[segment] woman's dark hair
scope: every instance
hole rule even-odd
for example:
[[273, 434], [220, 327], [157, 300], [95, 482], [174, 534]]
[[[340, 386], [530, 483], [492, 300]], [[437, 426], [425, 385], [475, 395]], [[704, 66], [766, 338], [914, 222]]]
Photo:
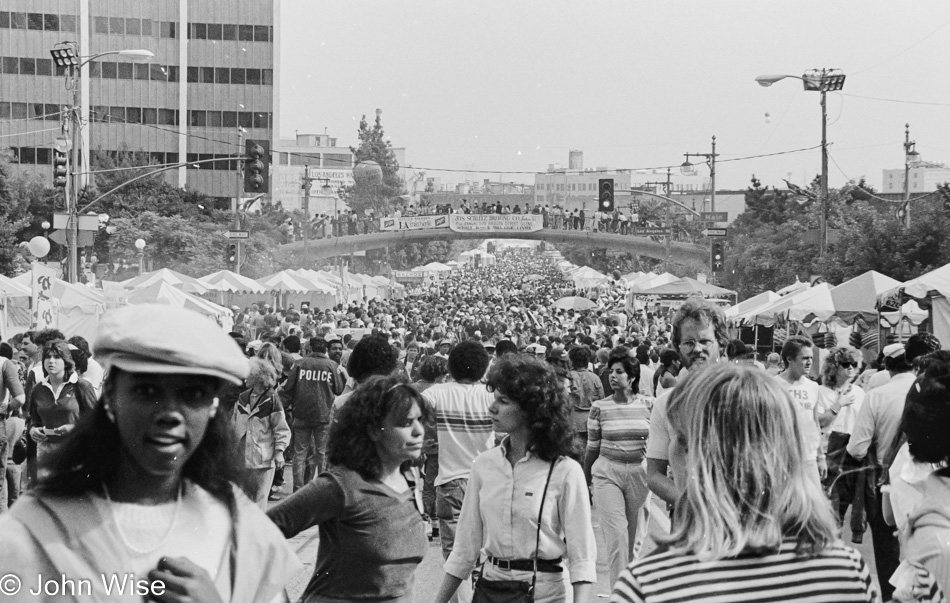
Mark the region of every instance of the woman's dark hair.
[[395, 350], [386, 337], [376, 335], [360, 339], [350, 354], [347, 366], [347, 371], [352, 378], [360, 382], [373, 375], [387, 375], [395, 371], [398, 365], [398, 356]]
[[367, 436], [370, 431], [382, 429], [387, 417], [391, 415], [400, 419], [407, 417], [413, 406], [418, 406], [421, 414], [420, 422], [426, 424], [432, 420], [432, 411], [419, 393], [410, 386], [404, 374], [372, 375], [357, 388], [338, 413], [336, 422], [331, 425], [327, 449], [328, 460], [331, 464], [344, 466], [358, 473], [366, 479], [378, 478], [381, 468], [381, 461], [374, 442]]
[[[116, 379], [124, 372], [114, 366], [108, 372], [99, 401], [93, 411], [81, 416], [74, 429], [50, 456], [47, 475], [39, 480], [37, 488], [40, 495], [77, 497], [89, 492], [103, 494], [102, 486], [106, 479], [117, 472], [121, 443], [118, 429], [105, 410], [104, 402], [114, 395]], [[181, 476], [200, 486], [233, 509], [234, 498], [231, 484], [240, 482], [241, 474], [232, 451], [234, 447], [232, 431], [226, 413], [218, 412], [209, 422], [203, 439], [183, 468]], [[221, 381], [213, 377], [206, 377], [215, 383], [216, 391], [221, 389]]]
[[0, 357], [6, 358], [12, 360], [13, 356], [13, 347], [9, 343], [5, 342], [0, 342]]
[[640, 363], [634, 358], [629, 355], [629, 350], [623, 346], [617, 346], [611, 350], [606, 363], [609, 371], [615, 363], [620, 363], [628, 377], [630, 384], [630, 392], [634, 394], [638, 393], [639, 389], [640, 371]]
[[448, 374], [448, 363], [446, 359], [439, 356], [426, 356], [419, 365], [418, 373], [421, 380], [428, 382], [434, 382], [439, 378]]
[[950, 460], [950, 439], [947, 435], [950, 424], [950, 378], [945, 374], [941, 377], [922, 376], [917, 379], [907, 395], [901, 422], [901, 430], [906, 436], [911, 455], [916, 461], [924, 463], [941, 463]]
[[65, 369], [64, 376], [67, 380], [76, 369], [72, 353], [69, 349], [68, 344], [62, 339], [48, 341], [44, 344], [41, 358], [43, 361], [52, 356], [60, 358], [64, 361]]
[[497, 391], [516, 403], [525, 414], [531, 435], [531, 448], [542, 459], [549, 462], [572, 453], [574, 430], [569, 414], [569, 409], [562, 382], [550, 365], [525, 355], [517, 354], [508, 354], [499, 359], [493, 366], [488, 376], [487, 384], [489, 391]]
[[479, 342], [471, 341], [464, 341], [457, 345], [449, 354], [448, 363], [449, 372], [456, 381], [478, 381], [484, 376], [490, 361], [487, 351]]

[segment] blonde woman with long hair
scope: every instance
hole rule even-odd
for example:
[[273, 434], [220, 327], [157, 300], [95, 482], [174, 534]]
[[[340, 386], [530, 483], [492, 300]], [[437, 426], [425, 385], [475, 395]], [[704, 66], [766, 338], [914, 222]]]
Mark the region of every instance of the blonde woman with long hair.
[[869, 602], [881, 600], [867, 566], [858, 552], [838, 542], [836, 520], [818, 484], [807, 475], [795, 407], [779, 382], [756, 367], [719, 364], [693, 373], [675, 390], [668, 409], [669, 423], [676, 437], [675, 445], [686, 460], [687, 480], [675, 507], [673, 531], [657, 553], [634, 562], [624, 571], [615, 586], [612, 601], [690, 600], [695, 603], [714, 601], [804, 601]]

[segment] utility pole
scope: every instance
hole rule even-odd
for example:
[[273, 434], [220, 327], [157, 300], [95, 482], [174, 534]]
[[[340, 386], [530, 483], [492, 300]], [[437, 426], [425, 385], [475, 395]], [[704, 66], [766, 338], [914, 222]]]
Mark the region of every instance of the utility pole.
[[671, 182], [671, 171], [669, 167], [667, 170], [667, 178], [665, 182], [644, 182], [643, 185], [654, 186], [659, 185], [664, 187], [664, 192], [666, 193], [666, 197], [657, 196], [665, 201], [666, 211], [666, 223], [668, 231], [666, 238], [666, 262], [665, 269], [668, 270], [671, 259], [672, 229], [673, 229], [672, 216], [672, 205], [674, 202], [670, 199], [672, 183]]
[[305, 165], [302, 187], [304, 192], [303, 207], [304, 220], [303, 229], [304, 257], [304, 262], [307, 262], [309, 258], [309, 239], [310, 215], [309, 210], [310, 202], [311, 180], [309, 176], [309, 165]]
[[821, 72], [821, 78], [820, 101], [822, 117], [822, 135], [821, 142], [822, 158], [820, 192], [821, 196], [820, 219], [820, 259], [824, 260], [826, 255], [828, 238], [827, 233], [828, 228], [827, 224], [828, 218], [828, 164], [827, 141], [827, 122], [826, 99], [826, 88], [824, 84], [825, 76], [824, 68]]
[[[236, 166], [235, 195], [232, 205], [232, 229], [236, 231], [241, 230], [240, 209], [240, 202], [243, 184], [243, 177], [241, 163], [242, 159], [238, 157]], [[241, 275], [241, 270], [243, 247], [243, 242], [239, 239], [235, 239], [235, 272]], [[238, 136], [238, 149], [244, 148], [243, 142], [244, 133], [243, 129], [239, 129]]]
[[69, 168], [72, 174], [72, 181], [66, 197], [68, 218], [67, 227], [67, 278], [70, 283], [78, 282], [79, 271], [78, 248], [79, 227], [78, 220], [78, 206], [81, 183], [80, 167], [81, 147], [81, 130], [80, 109], [82, 105], [80, 74], [81, 67], [73, 70], [75, 76], [73, 80], [73, 103], [69, 115], [72, 143], [70, 162]]
[[909, 123], [905, 125], [905, 140], [904, 144], [905, 156], [904, 190], [903, 188], [904, 197], [902, 207], [904, 214], [903, 219], [905, 229], [909, 229], [911, 220], [910, 215], [910, 204], [909, 206], [910, 190], [909, 177], [910, 165], [912, 156], [916, 156], [915, 148], [915, 141], [909, 140]]

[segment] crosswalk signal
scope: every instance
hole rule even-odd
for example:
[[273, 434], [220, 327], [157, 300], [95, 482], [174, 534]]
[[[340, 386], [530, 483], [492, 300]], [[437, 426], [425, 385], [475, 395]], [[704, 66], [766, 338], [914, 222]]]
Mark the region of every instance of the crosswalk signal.
[[269, 141], [247, 140], [246, 145], [244, 173], [244, 192], [251, 193], [266, 193], [269, 189], [269, 171], [268, 166], [270, 158], [270, 145]]
[[716, 241], [711, 244], [711, 259], [710, 257], [711, 271], [714, 273], [719, 273], [723, 271], [724, 267], [724, 244], [720, 241]]
[[65, 190], [67, 184], [68, 172], [68, 166], [67, 147], [65, 139], [58, 139], [54, 148], [53, 167], [53, 184], [55, 188], [61, 189]]
[[599, 179], [599, 210], [603, 212], [613, 212], [614, 208], [614, 179]]

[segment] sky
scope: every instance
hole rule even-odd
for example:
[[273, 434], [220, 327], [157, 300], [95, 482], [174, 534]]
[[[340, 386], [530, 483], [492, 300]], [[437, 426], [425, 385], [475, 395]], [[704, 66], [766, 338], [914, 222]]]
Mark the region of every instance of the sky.
[[[444, 182], [487, 179], [528, 183], [551, 163], [567, 166], [569, 150], [582, 150], [586, 168], [638, 169], [681, 165], [685, 153], [709, 153], [712, 135], [717, 139], [717, 190], [746, 189], [753, 174], [765, 185], [784, 187], [783, 178], [802, 186], [820, 173], [821, 112], [819, 92], [805, 92], [799, 80], [788, 78], [764, 89], [753, 80], [760, 74], [801, 75], [810, 68], [839, 68], [847, 75], [842, 93], [828, 93], [829, 186], [838, 187], [863, 176], [880, 191], [883, 169], [903, 168], [905, 122], [924, 161], [950, 162], [950, 1], [899, 2], [874, 0], [815, 1], [467, 0], [336, 1], [280, 0], [281, 137], [326, 131], [343, 145], [355, 145], [360, 116], [373, 120], [378, 107], [393, 146], [406, 148], [406, 164]], [[812, 150], [745, 159], [808, 148]]]

